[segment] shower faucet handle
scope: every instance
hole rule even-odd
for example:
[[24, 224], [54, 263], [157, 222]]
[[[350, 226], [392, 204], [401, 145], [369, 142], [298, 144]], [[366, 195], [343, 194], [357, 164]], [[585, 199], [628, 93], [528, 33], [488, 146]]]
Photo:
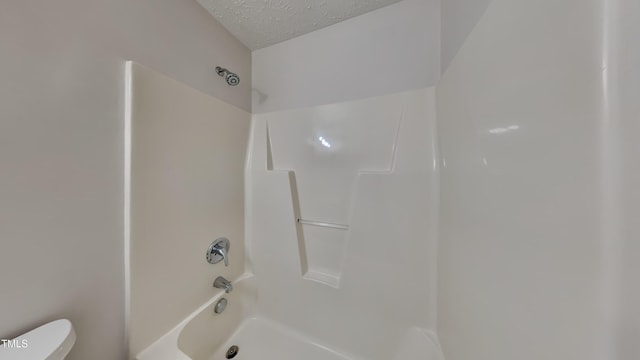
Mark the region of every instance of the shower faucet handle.
[[212, 242], [207, 251], [206, 255], [207, 261], [211, 264], [215, 264], [223, 260], [226, 267], [229, 265], [228, 257], [228, 253], [230, 248], [230, 243], [227, 238], [221, 237]]
[[228, 267], [228, 258], [224, 249], [220, 248], [215, 248], [212, 250], [212, 254], [214, 255], [221, 256], [223, 260], [226, 267]]

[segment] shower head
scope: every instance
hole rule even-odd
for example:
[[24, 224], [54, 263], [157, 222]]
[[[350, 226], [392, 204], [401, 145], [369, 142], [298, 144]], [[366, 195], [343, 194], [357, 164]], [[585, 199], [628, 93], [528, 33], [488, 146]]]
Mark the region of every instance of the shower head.
[[216, 72], [219, 76], [224, 77], [226, 81], [229, 86], [235, 86], [239, 84], [240, 80], [239, 76], [236, 74], [226, 69], [219, 66], [216, 67]]

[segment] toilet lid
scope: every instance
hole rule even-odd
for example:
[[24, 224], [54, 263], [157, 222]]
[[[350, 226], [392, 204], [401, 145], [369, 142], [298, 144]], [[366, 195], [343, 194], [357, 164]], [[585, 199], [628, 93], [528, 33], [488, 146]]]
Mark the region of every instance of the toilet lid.
[[9, 341], [0, 342], [0, 360], [44, 360], [63, 359], [68, 353], [75, 342], [76, 334], [70, 321], [66, 319], [62, 319], [48, 323], [15, 338]]

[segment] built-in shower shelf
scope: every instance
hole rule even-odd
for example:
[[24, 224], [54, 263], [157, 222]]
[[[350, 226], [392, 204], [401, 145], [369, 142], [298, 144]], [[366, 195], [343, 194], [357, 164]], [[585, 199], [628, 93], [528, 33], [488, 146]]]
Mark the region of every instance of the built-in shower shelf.
[[325, 222], [305, 220], [298, 217], [297, 220], [298, 240], [302, 270], [302, 274], [304, 279], [327, 285], [334, 288], [339, 288], [340, 279], [342, 272], [347, 241], [348, 229], [347, 225]]
[[349, 226], [344, 224], [341, 224], [326, 222], [310, 220], [298, 218], [297, 222], [303, 225], [307, 225], [312, 226], [329, 228], [345, 230], [349, 230]]
[[327, 285], [333, 288], [339, 288], [340, 282], [340, 278], [339, 274], [331, 274], [323, 272], [316, 271], [310, 270], [303, 275], [304, 279]]

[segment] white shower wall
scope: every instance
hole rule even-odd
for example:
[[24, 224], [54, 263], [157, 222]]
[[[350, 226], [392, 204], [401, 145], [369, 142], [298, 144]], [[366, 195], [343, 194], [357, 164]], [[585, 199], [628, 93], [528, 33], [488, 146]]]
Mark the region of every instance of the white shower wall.
[[[258, 283], [258, 312], [308, 335], [319, 343], [357, 359], [383, 360], [412, 358], [440, 359], [440, 348], [434, 332], [436, 324], [436, 256], [438, 189], [438, 171], [435, 130], [435, 96], [433, 86], [439, 77], [440, 41], [440, 2], [435, 0], [407, 0], [288, 41], [253, 52], [253, 125], [247, 172], [247, 258]], [[297, 219], [333, 223], [345, 227], [340, 229], [297, 224]]]
[[[460, 0], [443, 9], [445, 59], [447, 70], [436, 86], [436, 103], [431, 89], [339, 103], [363, 97], [379, 88], [358, 89], [351, 83], [337, 83], [330, 70], [350, 61], [335, 55], [341, 45], [332, 44], [329, 30], [254, 53], [254, 113], [253, 138], [247, 172], [249, 260], [258, 280], [261, 312], [359, 359], [428, 358], [435, 328], [447, 360], [545, 359], [628, 360], [639, 358], [640, 310], [638, 225], [640, 168], [638, 164], [640, 52], [635, 44], [640, 36], [640, 5], [634, 0], [495, 0], [475, 3], [471, 14]], [[365, 145], [382, 153], [365, 167], [361, 155], [329, 151], [336, 134], [373, 139]], [[297, 217], [349, 225], [349, 230], [324, 230], [296, 224]], [[390, 94], [396, 83], [370, 72], [360, 86], [379, 80]], [[317, 44], [335, 62], [323, 61], [315, 68]], [[389, 154], [389, 135], [397, 122], [399, 131]], [[353, 123], [361, 132], [340, 128]], [[436, 137], [440, 141], [441, 158], [436, 150]], [[361, 62], [375, 65], [379, 57]], [[421, 168], [432, 159], [436, 164]]]
[[[436, 251], [438, 195], [435, 143], [435, 109], [433, 88], [380, 97], [301, 109], [254, 115], [250, 155], [247, 172], [247, 247], [252, 269], [257, 279], [259, 313], [292, 327], [331, 348], [350, 355], [355, 359], [389, 360], [398, 352], [409, 358], [437, 359], [439, 349], [433, 331], [435, 327]], [[297, 224], [296, 220], [301, 217], [307, 220], [345, 224], [349, 229], [336, 229]]]
[[609, 98], [606, 29], [607, 21], [606, 0], [494, 0], [449, 66], [437, 88], [438, 121], [442, 160], [438, 287], [438, 331], [447, 360], [546, 359], [614, 359], [612, 348], [614, 340], [610, 318], [616, 310], [614, 283], [618, 281], [614, 251], [618, 238], [615, 167], [616, 157], [610, 126], [612, 118], [606, 102]]

